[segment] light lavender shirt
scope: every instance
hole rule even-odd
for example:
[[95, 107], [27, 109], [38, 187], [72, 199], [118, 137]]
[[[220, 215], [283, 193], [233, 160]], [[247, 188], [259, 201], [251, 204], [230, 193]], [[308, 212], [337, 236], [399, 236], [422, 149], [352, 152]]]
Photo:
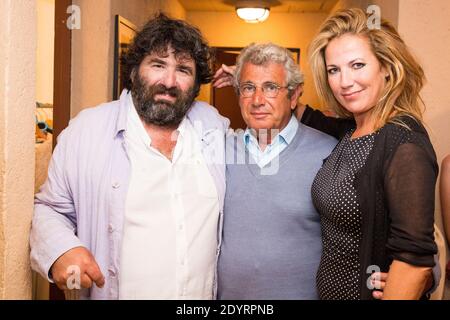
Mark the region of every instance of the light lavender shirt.
[[[103, 288], [94, 287], [81, 291], [80, 298], [103, 299], [118, 299], [119, 285], [118, 279], [125, 204], [131, 169], [124, 134], [127, 129], [127, 106], [125, 102], [129, 93], [124, 89], [119, 100], [83, 110], [60, 135], [49, 166], [48, 178], [35, 198], [35, 206], [30, 239], [32, 268], [50, 281], [49, 270], [58, 257], [74, 247], [83, 246], [92, 252], [106, 280]], [[225, 134], [230, 121], [218, 114], [216, 109], [203, 102], [195, 102], [186, 116], [193, 126], [201, 140], [202, 152], [217, 189], [219, 197], [220, 209], [216, 262], [219, 252], [222, 230], [223, 204], [225, 189]]]

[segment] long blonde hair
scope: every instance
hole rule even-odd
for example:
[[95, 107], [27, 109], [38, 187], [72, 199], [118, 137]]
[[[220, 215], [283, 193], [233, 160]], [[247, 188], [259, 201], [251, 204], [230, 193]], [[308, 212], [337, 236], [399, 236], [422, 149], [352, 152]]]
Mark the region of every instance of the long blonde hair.
[[368, 18], [365, 12], [360, 9], [353, 8], [336, 12], [322, 24], [318, 33], [310, 45], [309, 50], [309, 60], [318, 94], [324, 103], [333, 109], [339, 117], [351, 118], [352, 114], [342, 107], [335, 97], [329, 85], [325, 59], [325, 50], [330, 41], [345, 34], [351, 34], [365, 37], [368, 41], [374, 54], [380, 63], [387, 71], [389, 75], [380, 99], [372, 110], [372, 115], [376, 120], [376, 130], [388, 122], [392, 122], [404, 125], [396, 116], [404, 115], [412, 117], [421, 123], [424, 104], [420, 92], [425, 81], [425, 76], [423, 70], [410, 52], [408, 48], [395, 29], [388, 21], [381, 19], [380, 28], [369, 28], [367, 24]]

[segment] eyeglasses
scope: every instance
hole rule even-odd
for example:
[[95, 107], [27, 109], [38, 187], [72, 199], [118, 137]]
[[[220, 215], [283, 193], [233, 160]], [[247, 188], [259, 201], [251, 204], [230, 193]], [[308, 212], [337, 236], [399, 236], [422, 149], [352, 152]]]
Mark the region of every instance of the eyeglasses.
[[274, 98], [278, 96], [279, 90], [284, 88], [288, 88], [288, 86], [279, 86], [278, 84], [270, 82], [267, 82], [262, 84], [262, 86], [256, 86], [255, 84], [251, 83], [246, 83], [239, 85], [239, 94], [246, 98], [252, 97], [255, 93], [257, 87], [261, 88], [261, 89], [263, 93], [266, 98]]

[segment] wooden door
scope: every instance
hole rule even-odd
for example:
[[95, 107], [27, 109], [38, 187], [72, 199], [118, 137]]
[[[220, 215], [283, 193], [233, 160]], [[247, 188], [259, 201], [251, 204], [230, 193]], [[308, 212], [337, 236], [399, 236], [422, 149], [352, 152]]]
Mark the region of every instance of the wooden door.
[[[245, 129], [246, 125], [242, 117], [239, 105], [237, 96], [233, 87], [228, 87], [219, 89], [212, 88], [212, 105], [216, 107], [219, 110], [220, 114], [230, 119], [230, 127], [234, 129], [240, 128]], [[230, 65], [236, 65], [236, 58], [240, 52], [233, 52], [219, 48], [216, 48], [215, 71], [223, 64]]]

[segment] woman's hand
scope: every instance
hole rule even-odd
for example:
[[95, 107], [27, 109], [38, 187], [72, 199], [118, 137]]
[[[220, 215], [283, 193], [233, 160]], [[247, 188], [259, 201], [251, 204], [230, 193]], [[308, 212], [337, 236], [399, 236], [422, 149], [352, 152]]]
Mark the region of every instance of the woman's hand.
[[229, 86], [233, 86], [233, 79], [236, 67], [237, 66], [229, 66], [222, 64], [222, 65], [216, 72], [213, 78], [213, 82], [212, 85], [216, 88], [221, 88]]

